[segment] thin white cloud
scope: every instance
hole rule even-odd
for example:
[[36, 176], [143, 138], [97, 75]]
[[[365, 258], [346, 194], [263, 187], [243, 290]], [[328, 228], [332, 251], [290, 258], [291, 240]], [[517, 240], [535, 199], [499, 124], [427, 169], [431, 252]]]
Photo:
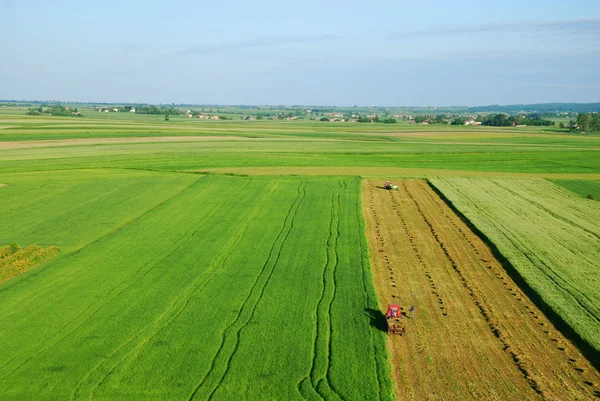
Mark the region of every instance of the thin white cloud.
[[557, 33], [575, 35], [596, 36], [600, 36], [600, 18], [554, 21], [521, 22], [503, 23], [495, 23], [472, 25], [450, 25], [438, 26], [423, 30], [407, 32], [399, 32], [388, 35], [388, 39], [401, 39], [411, 37], [446, 36], [457, 36], [467, 34], [508, 33], [520, 32], [533, 33]]
[[313, 43], [318, 43], [342, 39], [345, 37], [334, 35], [317, 35], [313, 36], [283, 36], [261, 37], [240, 41], [216, 45], [202, 45], [192, 46], [178, 51], [173, 54], [178, 55], [197, 55], [213, 53], [221, 53], [233, 50], [240, 50], [264, 47], [271, 47], [283, 45], [287, 45]]

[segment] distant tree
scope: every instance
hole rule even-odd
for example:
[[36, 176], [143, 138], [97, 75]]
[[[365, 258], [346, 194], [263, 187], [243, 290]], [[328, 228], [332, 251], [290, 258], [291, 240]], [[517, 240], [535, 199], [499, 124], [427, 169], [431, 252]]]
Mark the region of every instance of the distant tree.
[[327, 122], [329, 121], [329, 118], [325, 117], [324, 117], [320, 119], [320, 121]]
[[565, 128], [565, 124], [562, 122], [559, 123], [559, 128], [564, 129]]
[[165, 121], [170, 121], [170, 117], [169, 114], [165, 114], [165, 118], [164, 116]]
[[569, 123], [569, 130], [571, 131], [575, 131], [577, 129], [577, 125], [576, 121], [572, 120], [570, 120]]
[[383, 123], [388, 124], [393, 124], [397, 123], [397, 120], [393, 118], [387, 118], [383, 120]]
[[466, 120], [465, 119], [461, 117], [457, 117], [452, 121], [451, 125], [464, 125]]
[[590, 113], [590, 130], [594, 132], [596, 132], [600, 131], [600, 116], [596, 113]]
[[576, 120], [575, 124], [575, 128], [581, 132], [600, 132], [600, 116], [596, 113], [579, 113]]
[[584, 132], [589, 131], [590, 125], [590, 115], [586, 113], [579, 113], [577, 117], [576, 123], [579, 130], [579, 131]]
[[509, 121], [507, 114], [499, 113], [497, 114], [492, 114], [488, 115], [483, 118], [482, 125], [493, 126], [509, 126], [513, 124], [513, 121]]

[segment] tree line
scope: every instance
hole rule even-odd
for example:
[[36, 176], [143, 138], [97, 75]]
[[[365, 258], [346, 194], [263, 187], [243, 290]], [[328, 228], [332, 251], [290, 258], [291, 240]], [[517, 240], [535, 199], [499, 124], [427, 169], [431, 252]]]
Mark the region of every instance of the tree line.
[[40, 106], [36, 108], [29, 108], [26, 114], [28, 115], [37, 116], [45, 114], [56, 116], [74, 116], [83, 117], [83, 115], [79, 112], [77, 108], [71, 108], [65, 107], [61, 105], [56, 105], [48, 108], [43, 108], [45, 107]]
[[571, 130], [575, 130], [581, 132], [600, 132], [600, 116], [596, 113], [580, 113], [577, 117], [576, 121], [570, 121], [570, 126]]
[[482, 125], [491, 126], [514, 126], [518, 125], [537, 126], [554, 126], [555, 122], [550, 120], [544, 119], [538, 114], [518, 115], [516, 116], [499, 113], [497, 114], [491, 114], [482, 118]]

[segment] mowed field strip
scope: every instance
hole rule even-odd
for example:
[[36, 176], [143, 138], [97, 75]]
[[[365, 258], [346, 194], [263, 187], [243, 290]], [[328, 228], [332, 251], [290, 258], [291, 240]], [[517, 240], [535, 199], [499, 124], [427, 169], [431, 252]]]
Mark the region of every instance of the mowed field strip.
[[492, 242], [554, 314], [568, 325], [582, 341], [589, 346], [592, 359], [600, 362], [600, 203], [583, 198], [546, 180], [522, 179], [439, 178], [431, 181], [452, 203], [462, 213]]
[[0, 388], [1, 400], [120, 400], [268, 399], [387, 400], [393, 399], [384, 334], [372, 326], [367, 310], [378, 308], [371, 277], [360, 206], [360, 179], [244, 178], [165, 173], [64, 171], [35, 174], [6, 174], [3, 179], [10, 183], [0, 195], [1, 238], [23, 243], [50, 244], [60, 247], [62, 253], [41, 266], [8, 280], [0, 286]]
[[388, 345], [392, 356], [396, 389], [399, 400], [422, 400], [427, 399], [456, 400], [467, 399], [482, 400], [589, 399], [600, 395], [600, 376], [583, 355], [567, 340], [523, 293], [492, 254], [490, 250], [436, 194], [425, 181], [396, 181], [399, 191], [383, 190], [381, 181], [364, 181], [363, 188], [367, 233], [371, 250], [375, 281], [381, 304], [399, 303], [409, 317], [408, 306], [416, 305], [415, 320], [405, 316], [406, 332], [405, 336], [388, 336]]

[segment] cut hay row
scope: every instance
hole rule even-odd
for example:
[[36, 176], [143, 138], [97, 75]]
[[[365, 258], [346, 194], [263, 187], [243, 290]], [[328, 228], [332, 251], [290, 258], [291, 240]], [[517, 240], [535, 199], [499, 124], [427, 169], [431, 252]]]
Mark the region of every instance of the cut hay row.
[[454, 178], [439, 178], [431, 181], [498, 249], [505, 256], [527, 283], [555, 313], [572, 328], [577, 335], [598, 352], [600, 348], [600, 251], [600, 204], [583, 199], [545, 180]]
[[[588, 399], [596, 394], [600, 385], [600, 376], [581, 353], [565, 338], [521, 291], [489, 249], [423, 181], [394, 182], [399, 185], [399, 191], [386, 191], [377, 187], [381, 182], [366, 181], [363, 188], [366, 202], [364, 206], [377, 288], [381, 304], [398, 303], [404, 308], [406, 332], [403, 336], [389, 335], [389, 346], [393, 362], [398, 400], [423, 399], [480, 399], [503, 400], [541, 399]], [[409, 305], [416, 305], [415, 319], [410, 319]]]

